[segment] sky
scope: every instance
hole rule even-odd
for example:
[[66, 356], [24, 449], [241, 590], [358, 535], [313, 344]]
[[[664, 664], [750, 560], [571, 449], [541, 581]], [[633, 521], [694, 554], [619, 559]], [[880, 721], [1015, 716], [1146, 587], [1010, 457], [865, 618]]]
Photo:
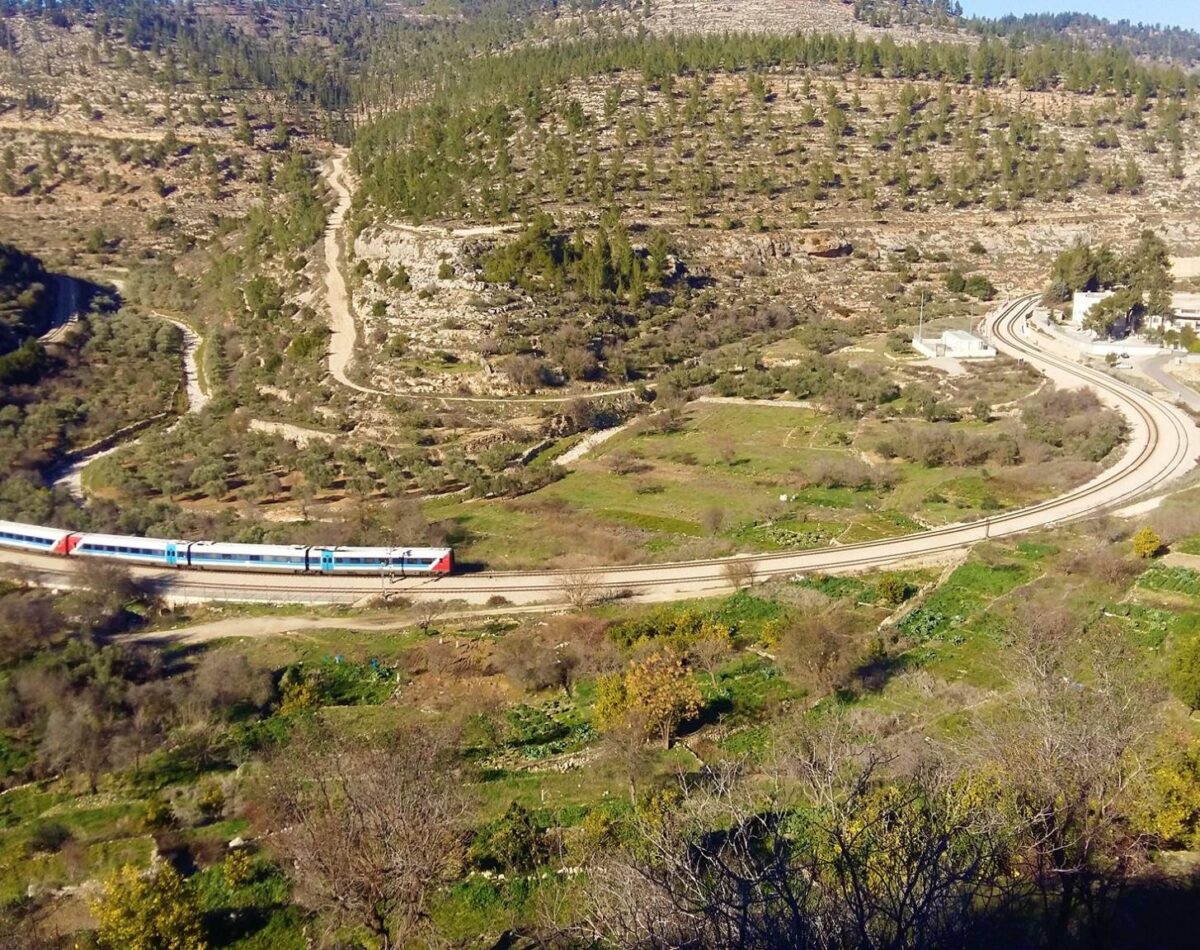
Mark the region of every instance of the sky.
[[1031, 12], [1058, 12], [1069, 10], [1088, 13], [1114, 21], [1128, 19], [1134, 22], [1157, 23], [1200, 29], [1200, 3], [1195, 0], [960, 0], [966, 14], [990, 17], [1001, 16], [1011, 13], [1018, 15]]

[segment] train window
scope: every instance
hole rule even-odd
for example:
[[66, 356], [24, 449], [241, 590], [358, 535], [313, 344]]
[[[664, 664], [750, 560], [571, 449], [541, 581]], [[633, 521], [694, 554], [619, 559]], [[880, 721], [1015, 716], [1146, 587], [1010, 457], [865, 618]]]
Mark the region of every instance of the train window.
[[47, 545], [52, 543], [50, 539], [46, 539], [9, 532], [0, 532], [0, 538], [21, 542], [28, 543]]

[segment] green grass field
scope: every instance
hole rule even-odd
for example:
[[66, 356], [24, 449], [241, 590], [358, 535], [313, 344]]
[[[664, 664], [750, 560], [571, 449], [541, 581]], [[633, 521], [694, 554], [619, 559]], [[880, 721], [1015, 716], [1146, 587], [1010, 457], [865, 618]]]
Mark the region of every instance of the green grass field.
[[603, 443], [561, 480], [523, 498], [482, 500], [439, 499], [426, 506], [429, 518], [456, 524], [460, 557], [503, 569], [537, 566], [552, 561], [590, 563], [714, 556], [740, 551], [804, 548], [897, 536], [1031, 502], [1042, 494], [980, 467], [929, 468], [915, 463], [873, 461], [874, 468], [887, 474], [892, 487], [828, 487], [812, 483], [820, 469], [864, 465], [864, 456], [886, 429], [887, 423], [839, 421], [814, 410], [765, 404], [692, 403], [677, 431], [662, 433], [643, 423]]

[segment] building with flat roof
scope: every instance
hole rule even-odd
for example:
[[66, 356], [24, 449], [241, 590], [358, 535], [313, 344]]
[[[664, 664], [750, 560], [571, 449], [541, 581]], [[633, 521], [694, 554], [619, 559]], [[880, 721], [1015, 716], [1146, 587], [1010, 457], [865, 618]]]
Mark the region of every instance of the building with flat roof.
[[[1153, 330], [1181, 329], [1185, 326], [1191, 326], [1200, 331], [1200, 293], [1174, 293], [1171, 297], [1170, 313], [1164, 314], [1147, 314], [1141, 321], [1142, 328]], [[1074, 329], [1083, 329], [1084, 319], [1094, 306], [1111, 295], [1113, 291], [1108, 290], [1096, 292], [1077, 292], [1073, 295], [1070, 324]]]
[[1083, 329], [1085, 318], [1094, 306], [1112, 295], [1113, 291], [1107, 290], [1103, 291], [1093, 292], [1080, 291], [1073, 294], [1072, 301], [1070, 325], [1077, 329]]
[[993, 359], [997, 351], [977, 335], [961, 330], [944, 330], [939, 338], [913, 336], [912, 346], [918, 352], [930, 358], [949, 357], [962, 360], [981, 359]]
[[1171, 313], [1162, 315], [1154, 314], [1148, 315], [1144, 321], [1144, 325], [1149, 329], [1178, 330], [1186, 326], [1200, 330], [1200, 294], [1194, 293], [1176, 293], [1172, 295]]

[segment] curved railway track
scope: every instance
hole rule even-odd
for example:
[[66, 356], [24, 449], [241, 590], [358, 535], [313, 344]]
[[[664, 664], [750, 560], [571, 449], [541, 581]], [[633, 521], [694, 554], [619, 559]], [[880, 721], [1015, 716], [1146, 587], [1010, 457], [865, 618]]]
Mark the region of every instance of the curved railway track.
[[[1026, 321], [1035, 298], [1029, 295], [1001, 305], [987, 321], [988, 331], [999, 350], [1026, 361], [1060, 381], [1090, 387], [1107, 403], [1124, 414], [1131, 430], [1128, 444], [1118, 461], [1088, 482], [1053, 499], [977, 521], [950, 525], [903, 537], [796, 552], [782, 552], [682, 562], [599, 568], [581, 580], [577, 573], [558, 570], [483, 573], [394, 581], [372, 577], [321, 578], [139, 569], [135, 573], [158, 584], [166, 596], [178, 599], [291, 602], [350, 602], [384, 590], [411, 598], [456, 599], [479, 603], [498, 595], [518, 604], [560, 602], [567, 598], [567, 588], [585, 584], [595, 592], [628, 592], [638, 597], [670, 599], [729, 589], [729, 564], [742, 562], [760, 579], [809, 572], [845, 573], [900, 563], [933, 563], [985, 539], [1009, 536], [1084, 517], [1102, 509], [1116, 507], [1156, 490], [1190, 470], [1200, 454], [1200, 430], [1177, 409], [1136, 388], [1031, 342]], [[0, 560], [19, 561], [47, 583], [68, 583], [71, 569], [57, 559], [3, 552]]]

